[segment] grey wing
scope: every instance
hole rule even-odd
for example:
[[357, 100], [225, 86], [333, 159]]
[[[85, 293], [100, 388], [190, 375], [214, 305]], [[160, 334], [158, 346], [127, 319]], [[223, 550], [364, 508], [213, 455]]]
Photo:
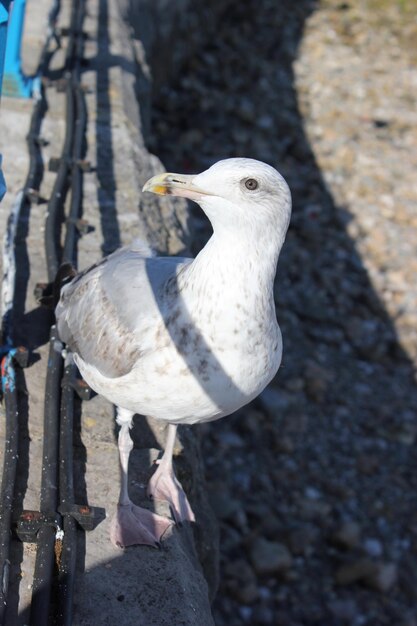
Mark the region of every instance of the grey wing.
[[133, 366], [144, 353], [151, 348], [156, 329], [163, 322], [164, 308], [166, 301], [164, 291], [170, 277], [174, 277], [179, 269], [192, 260], [174, 257], [143, 257], [143, 250], [137, 251], [133, 246], [118, 251], [83, 273], [62, 289], [61, 298], [56, 309], [58, 329], [61, 339], [88, 364], [92, 364], [104, 375], [112, 378], [122, 376], [130, 371]]

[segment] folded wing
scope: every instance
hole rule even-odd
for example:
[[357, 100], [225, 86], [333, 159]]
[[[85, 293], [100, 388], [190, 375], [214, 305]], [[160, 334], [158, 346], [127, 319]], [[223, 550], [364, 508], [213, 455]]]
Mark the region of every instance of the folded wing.
[[169, 285], [175, 284], [175, 278], [181, 267], [190, 263], [191, 259], [172, 257], [162, 257], [144, 256], [144, 247], [133, 244], [116, 252], [77, 276], [62, 289], [61, 297], [56, 309], [56, 315], [59, 333], [62, 340], [89, 365], [94, 365], [104, 376], [115, 378], [127, 374], [141, 357], [153, 348], [155, 329], [164, 322], [164, 318], [170, 305], [170, 292]]

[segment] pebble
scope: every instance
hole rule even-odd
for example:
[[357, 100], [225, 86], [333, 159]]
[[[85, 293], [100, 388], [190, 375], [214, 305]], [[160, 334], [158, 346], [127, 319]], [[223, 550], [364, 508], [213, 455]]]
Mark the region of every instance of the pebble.
[[279, 518], [273, 514], [269, 513], [262, 516], [261, 527], [263, 536], [267, 538], [272, 540], [281, 534], [283, 526], [283, 521]]
[[307, 364], [307, 367], [305, 373], [305, 386], [307, 394], [313, 401], [320, 403], [324, 402], [327, 390], [332, 378], [332, 374], [327, 369], [312, 361]]
[[247, 561], [240, 559], [227, 564], [225, 568], [225, 575], [228, 580], [227, 586], [231, 594], [241, 603], [247, 605], [253, 604], [257, 600], [259, 593], [255, 575], [252, 569]]
[[261, 537], [257, 537], [250, 546], [249, 552], [251, 561], [255, 571], [259, 575], [263, 576], [283, 573], [291, 567], [292, 563], [292, 557], [286, 546], [280, 543], [269, 541]]
[[398, 569], [396, 563], [377, 563], [373, 572], [365, 578], [366, 583], [371, 587], [380, 592], [385, 593], [391, 590], [397, 582], [398, 578]]
[[245, 445], [244, 441], [241, 436], [237, 433], [233, 432], [226, 432], [221, 432], [220, 440], [222, 445], [226, 447], [232, 447], [239, 448]]
[[330, 515], [331, 511], [331, 505], [323, 500], [313, 500], [309, 498], [299, 498], [299, 514], [301, 518], [307, 521], [313, 521], [316, 519], [325, 519]]
[[344, 549], [352, 549], [358, 546], [360, 542], [361, 534], [361, 530], [359, 524], [353, 521], [348, 521], [350, 522], [346, 522], [341, 526], [332, 534], [331, 539], [334, 544]]
[[349, 585], [358, 582], [362, 582], [367, 586], [384, 593], [389, 591], [396, 583], [398, 578], [398, 569], [395, 563], [375, 561], [367, 558], [363, 558], [341, 566], [336, 573], [336, 582], [340, 585]]
[[306, 526], [297, 528], [290, 531], [288, 539], [288, 544], [293, 555], [302, 555], [307, 556], [312, 553], [315, 544], [319, 537], [319, 531], [317, 528], [310, 526]]
[[275, 448], [279, 453], [286, 454], [290, 454], [294, 451], [295, 447], [295, 443], [294, 443], [293, 439], [287, 436], [283, 435], [284, 436], [278, 436], [275, 440]]
[[307, 486], [304, 491], [305, 495], [308, 499], [315, 500], [319, 500], [322, 496], [321, 492], [317, 489], [315, 487]]
[[282, 417], [283, 412], [287, 411], [291, 404], [291, 397], [288, 393], [274, 389], [271, 385], [263, 391], [259, 397], [260, 402], [263, 407], [271, 417], [278, 418]]
[[328, 607], [332, 615], [343, 623], [351, 624], [356, 616], [358, 611], [357, 604], [353, 599], [337, 599], [329, 602]]
[[356, 465], [359, 472], [365, 475], [372, 475], [378, 472], [381, 462], [379, 457], [373, 454], [363, 454], [365, 455], [360, 455], [357, 459]]
[[375, 562], [367, 558], [362, 558], [357, 560], [347, 563], [338, 568], [335, 575], [336, 581], [339, 585], [349, 585], [356, 582], [364, 580], [374, 575], [375, 569]]
[[238, 500], [232, 499], [228, 493], [223, 490], [214, 490], [210, 492], [210, 503], [216, 515], [219, 519], [230, 520], [234, 519], [237, 516], [240, 509], [240, 504]]
[[253, 610], [249, 607], [243, 606], [239, 608], [239, 613], [242, 618], [244, 622], [250, 622], [252, 618]]
[[[260, 605], [260, 606], [256, 608], [253, 614], [253, 620], [252, 624], [255, 625], [264, 626], [273, 625], [275, 622], [274, 612], [272, 608], [268, 606], [264, 605]], [[279, 622], [279, 626], [289, 626], [289, 622], [284, 622], [280, 620]]]
[[374, 538], [368, 538], [364, 540], [363, 545], [364, 550], [369, 556], [374, 557], [381, 557], [383, 554], [383, 545], [378, 539]]

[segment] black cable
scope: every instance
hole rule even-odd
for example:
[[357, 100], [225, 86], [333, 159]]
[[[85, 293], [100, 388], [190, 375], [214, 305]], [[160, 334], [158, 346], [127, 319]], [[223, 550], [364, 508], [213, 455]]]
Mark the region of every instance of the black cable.
[[[76, 224], [82, 213], [82, 172], [80, 164], [84, 142], [86, 115], [84, 95], [79, 85], [80, 50], [82, 52], [82, 25], [84, 17], [84, 0], [74, 0], [72, 5], [68, 44], [65, 63], [66, 73], [66, 133], [58, 171], [48, 208], [45, 231], [45, 244], [49, 282], [53, 282], [61, 262], [69, 260], [75, 264], [77, 239]], [[44, 427], [44, 448], [42, 480], [41, 512], [51, 515], [57, 511], [59, 505], [74, 505], [73, 470], [73, 446], [72, 433], [74, 402], [73, 388], [68, 381], [74, 376], [74, 364], [68, 364], [62, 381], [62, 347], [56, 334], [56, 328], [52, 327], [51, 334], [50, 355], [47, 373]], [[39, 530], [32, 601], [31, 616], [33, 626], [43, 626], [48, 623], [51, 601], [51, 591], [54, 574], [54, 566], [58, 566], [58, 623], [70, 626], [72, 622], [72, 612], [76, 557], [77, 525], [71, 513], [63, 514], [62, 526], [58, 529], [45, 525]], [[60, 245], [66, 194], [71, 189], [70, 212], [67, 220], [64, 246], [62, 250]], [[57, 483], [59, 477], [59, 494]]]
[[[40, 508], [40, 512], [49, 517], [55, 517], [58, 506], [58, 472], [60, 393], [62, 374], [62, 345], [58, 337], [56, 326], [52, 326], [50, 336], [49, 351], [45, 394], [44, 417], [44, 430]], [[44, 524], [40, 527], [37, 538], [37, 547], [33, 585], [31, 612], [31, 626], [46, 626], [48, 622], [52, 584], [55, 561], [55, 540], [58, 529], [52, 522], [50, 525]]]
[[5, 618], [7, 603], [10, 563], [9, 558], [10, 549], [12, 508], [18, 456], [18, 440], [19, 432], [17, 414], [18, 409], [14, 367], [12, 354], [10, 353], [3, 357], [2, 364], [3, 398], [5, 409], [5, 423], [6, 429], [2, 481], [0, 517], [0, 622], [3, 626]]
[[64, 218], [64, 211], [65, 201], [70, 182], [69, 177], [71, 169], [71, 160], [74, 129], [74, 96], [71, 81], [69, 76], [67, 76], [66, 89], [66, 130], [64, 143], [61, 155], [57, 174], [50, 199], [48, 205], [47, 217], [45, 223], [45, 248], [47, 265], [48, 279], [51, 284], [54, 280], [56, 275], [61, 261], [61, 250], [60, 241], [61, 229]]
[[84, 147], [87, 112], [84, 93], [79, 84], [74, 85], [77, 116], [75, 124], [71, 179], [71, 199], [69, 213], [67, 221], [62, 261], [71, 263], [75, 266], [77, 265], [76, 248], [79, 235], [77, 228], [77, 223], [82, 214], [82, 205], [83, 191], [82, 186], [83, 176], [81, 167], [81, 163]]
[[[73, 385], [76, 374], [76, 368], [70, 356], [65, 366], [62, 388], [59, 457], [59, 495], [60, 507], [65, 507], [67, 510], [74, 505], [73, 439], [74, 413], [74, 394]], [[76, 564], [77, 524], [73, 516], [69, 514], [63, 516], [63, 539], [59, 559], [59, 570], [58, 579], [59, 583], [58, 594], [58, 623], [63, 626], [71, 626], [72, 622], [73, 595], [75, 582]]]
[[48, 275], [49, 282], [53, 282], [63, 258], [63, 254], [60, 243], [61, 230], [64, 219], [64, 210], [66, 197], [71, 181], [71, 175], [73, 168], [73, 146], [75, 130], [76, 108], [75, 100], [76, 88], [79, 77], [79, 61], [77, 61], [77, 53], [79, 48], [78, 39], [83, 36], [81, 29], [84, 17], [84, 0], [73, 0], [71, 11], [71, 16], [65, 62], [66, 98], [66, 127], [65, 138], [59, 163], [59, 167], [48, 206], [48, 211], [45, 226], [45, 245]]
[[[75, 55], [71, 80], [75, 98], [76, 119], [74, 127], [71, 180], [71, 199], [66, 228], [63, 255], [63, 261], [77, 266], [77, 243], [79, 235], [76, 226], [82, 214], [83, 185], [83, 176], [81, 166], [85, 142], [85, 133], [87, 118], [87, 111], [84, 93], [80, 85], [80, 64], [83, 53], [83, 37], [82, 28], [85, 6], [84, 0], [80, 0], [73, 5], [73, 23], [75, 31], [74, 46]], [[62, 390], [60, 442], [60, 471], [59, 475], [60, 495], [60, 506], [68, 508], [74, 506], [73, 458], [74, 384], [77, 369], [69, 356], [66, 364]], [[72, 626], [73, 597], [76, 571], [77, 525], [75, 519], [68, 513], [64, 518], [64, 533], [59, 566], [59, 622], [66, 626]]]

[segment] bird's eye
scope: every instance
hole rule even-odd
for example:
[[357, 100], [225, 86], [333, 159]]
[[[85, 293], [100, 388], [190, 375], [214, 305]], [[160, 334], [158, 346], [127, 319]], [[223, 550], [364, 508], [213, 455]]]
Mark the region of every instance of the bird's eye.
[[245, 180], [245, 187], [249, 190], [255, 190], [258, 188], [258, 184], [257, 180], [252, 178], [249, 178]]

